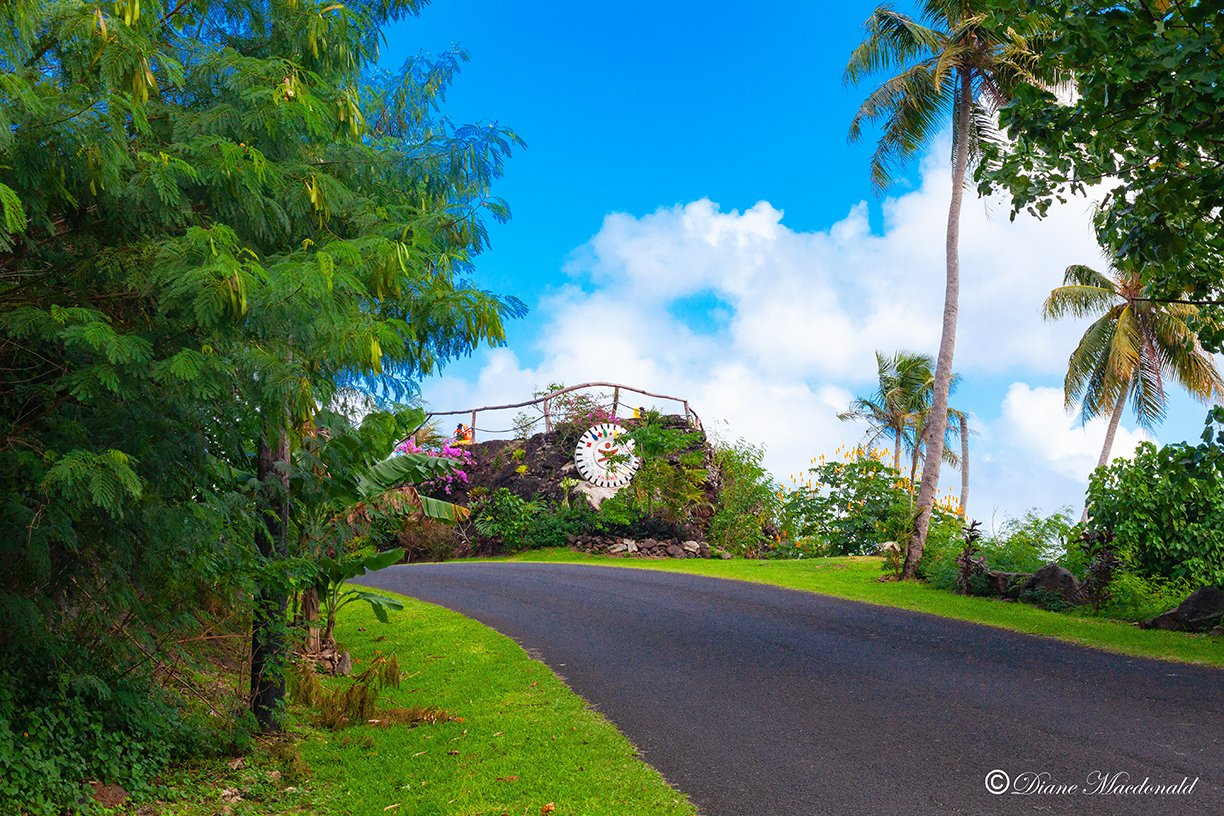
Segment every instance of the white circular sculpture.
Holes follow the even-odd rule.
[[[589,482],[597,486],[611,488],[620,488],[630,482],[640,462],[633,454],[633,440],[623,438],[624,429],[612,423],[603,423],[594,426],[584,433],[576,446],[574,460],[579,473]]]

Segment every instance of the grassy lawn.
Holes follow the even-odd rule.
[[[1053,613],[1020,603],[958,595],[918,582],[880,582],[882,558],[858,557],[801,560],[633,559],[584,554],[565,549],[531,551],[497,560],[580,563],[683,572],[712,577],[749,581],[817,593],[874,604],[907,609],[1057,639],[1117,653],[1218,667],[1224,667],[1224,638],[1140,629],[1132,624],[1070,613]]]
[[[267,743],[245,757],[240,769],[220,759],[182,770],[155,813],[194,815],[288,813],[480,816],[647,814],[695,814],[693,806],[636,756],[635,748],[603,717],[590,709],[544,665],[532,659],[513,641],[474,621],[444,609],[405,598],[405,611],[391,614],[390,624],[379,624],[364,604],[346,607],[338,628],[338,640],[353,652],[356,673],[379,653],[396,654],[403,676],[401,687],[380,693],[378,709],[441,706],[453,720],[411,727],[362,725],[335,733],[312,727],[305,712],[293,711],[297,743]]]

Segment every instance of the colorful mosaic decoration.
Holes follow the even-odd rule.
[[[620,426],[610,423],[602,423],[592,427],[582,435],[575,449],[574,460],[579,473],[589,482],[600,487],[618,488],[627,484],[632,478],[640,463],[633,453],[633,440],[623,438],[625,431]]]

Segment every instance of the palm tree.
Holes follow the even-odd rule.
[[[932,418],[932,397],[934,386],[933,359],[928,355],[899,351],[888,357],[877,351],[878,389],[869,397],[856,397],[847,411],[837,414],[840,420],[864,420],[870,425],[863,444],[869,447],[888,437],[893,444],[893,467],[900,474],[902,450],[911,455],[910,490],[912,495],[918,467],[926,453],[924,433]],[[967,497],[967,416],[955,409],[948,409],[949,417],[958,421],[962,440],[962,454],[958,459],[946,442],[955,430],[945,421],[945,443],[942,454],[945,462],[962,468],[962,508]],[[954,392],[961,379],[955,373],[949,389]]]
[[[959,291],[959,222],[967,168],[982,138],[992,137],[993,112],[1009,97],[1011,89],[1021,82],[1037,82],[1031,72],[1034,63],[1026,42],[1013,28],[1000,25],[988,13],[988,0],[921,0],[921,21],[882,4],[865,23],[866,39],[853,51],[844,74],[847,83],[856,83],[873,74],[896,71],[867,97],[851,122],[849,140],[859,141],[865,125],[881,123],[883,130],[871,162],[872,183],[880,193],[893,181],[894,171],[914,157],[950,119],[952,127],[952,191],[946,230],[946,280],[941,339],[935,369],[932,414],[925,441],[927,449],[918,500],[919,513],[901,577],[912,578],[925,545],[943,455],[955,342]]]
[[[870,447],[886,436],[892,440],[894,469],[900,472],[902,450],[914,450],[917,441],[914,432],[918,415],[929,408],[931,387],[933,382],[933,361],[931,356],[900,351],[888,357],[877,350],[876,355],[878,374],[877,390],[869,397],[857,397],[847,411],[837,414],[840,420],[865,420],[870,426],[864,444]]]
[[[1148,298],[1138,269],[1121,269],[1115,260],[1112,278],[1081,264],[1067,267],[1063,285],[1053,290],[1043,305],[1044,318],[1096,316],[1069,359],[1064,391],[1068,409],[1079,403],[1082,421],[1108,413],[1110,421],[1097,467],[1107,464],[1120,420],[1128,398],[1140,427],[1151,428],[1165,417],[1165,378],[1171,378],[1204,404],[1224,396],[1224,381],[1187,321],[1198,309],[1191,304],[1158,302]]]

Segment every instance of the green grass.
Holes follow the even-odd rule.
[[[882,558],[860,557],[794,560],[702,559],[634,559],[584,554],[565,549],[534,550],[497,560],[578,563],[682,572],[711,577],[748,581],[813,592],[878,605],[906,609],[1061,640],[1116,653],[1224,668],[1224,639],[1201,635],[1140,629],[1135,625],[1103,618],[1045,611],[1028,605],[992,599],[963,596],[918,582],[880,582]]]
[[[530,658],[515,642],[474,621],[439,607],[402,597],[406,610],[391,613],[389,624],[379,624],[364,604],[346,607],[338,627],[337,640],[352,651],[357,673],[378,654],[396,654],[403,678],[400,688],[381,691],[378,709],[439,706],[456,720],[412,727],[360,725],[337,733],[309,726],[306,712],[293,711],[297,746],[269,744],[247,756],[242,769],[232,770],[221,760],[198,764],[183,772],[159,812],[190,816],[219,813],[223,788],[236,788],[243,798],[230,804],[232,814],[298,813],[481,816],[540,814],[544,805],[554,804],[554,816],[603,816],[607,814],[695,814],[695,808],[637,756],[634,747],[601,715],[593,711],[543,664]],[[326,684],[344,686],[348,681],[341,679]]]

